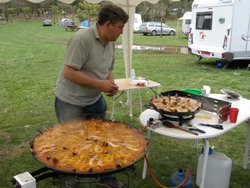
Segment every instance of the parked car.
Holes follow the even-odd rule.
[[[47,19],[43,20],[43,26],[52,26],[52,21],[50,19]]]
[[[67,18],[63,18],[60,22],[59,25],[60,27],[67,28],[69,26],[75,25],[75,24],[72,20]]]
[[[163,35],[170,35],[172,36],[176,34],[176,30],[167,26],[166,24],[159,22],[145,22],[141,24],[139,28],[139,32],[143,34],[144,35],[149,35],[147,34],[153,35],[153,36],[162,34]]]

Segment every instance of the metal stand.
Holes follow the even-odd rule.
[[[79,184],[85,184],[87,188],[88,187],[90,188],[92,184],[94,184],[100,181],[102,177],[98,176],[94,176],[90,177],[86,176],[80,176],[71,174],[56,172],[58,171],[54,171],[46,167],[43,167],[31,173],[30,174],[30,178],[31,176],[34,180],[34,183],[37,182],[41,181],[48,178],[52,178],[52,184],[55,185],[61,185],[67,182],[71,184],[71,182],[73,186],[77,186]],[[127,177],[127,187],[129,188],[133,188],[132,182],[133,180],[133,176],[135,176],[135,168],[133,165],[127,168],[120,172],[128,176]],[[13,179],[12,181],[13,185],[16,185],[17,184],[17,180]]]
[[[133,183],[133,176],[135,176],[135,168],[136,167],[132,166],[128,168],[123,172],[127,175],[127,177],[128,181],[127,179],[128,187],[129,188],[133,188],[132,181]]]

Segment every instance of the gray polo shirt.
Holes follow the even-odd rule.
[[[83,29],[76,32],[74,36],[69,41],[64,64],[71,66],[87,75],[100,80],[106,80],[108,75],[108,70],[113,70],[114,64],[114,58],[115,54],[114,52],[115,48],[113,42],[110,42],[104,46],[102,45],[96,25],[87,29]],[[98,100],[101,95],[101,91],[97,89],[83,86],[77,84],[69,80],[64,78],[62,69],[56,84],[56,96],[61,100],[68,103],[80,106],[85,106],[90,105],[94,103]]]

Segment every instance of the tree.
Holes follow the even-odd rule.
[[[51,5],[50,8],[52,15],[52,17],[54,25],[56,25],[57,20],[58,16],[58,13],[59,15],[61,11],[59,10],[58,6],[54,5]]]
[[[83,1],[82,3],[81,1],[77,4],[76,9],[77,16],[80,22],[84,20],[92,18],[96,18],[100,8],[100,4],[90,3]]]
[[[154,4],[152,4],[148,2],[143,2],[139,4],[136,8],[136,12],[141,14],[143,19],[143,21],[155,21],[166,20],[166,18],[171,19],[175,19],[180,17],[183,12],[182,11],[177,14],[173,15],[170,14],[169,10],[172,8],[178,8],[181,10],[186,11],[191,10],[191,5],[193,1],[194,0],[181,0],[178,2],[172,2],[172,0],[160,0],[158,3]]]
[[[21,10],[24,15],[24,16],[26,19],[27,22],[28,20],[29,16],[30,18],[31,8],[29,7],[23,7]]]
[[[6,15],[7,22],[9,17],[12,24],[13,22],[13,18],[16,13],[17,12],[15,8],[9,7],[8,9],[7,7]]]

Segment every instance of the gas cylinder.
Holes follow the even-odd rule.
[[[179,169],[171,175],[170,186],[173,187],[177,186],[183,182],[185,178],[186,174],[184,170],[180,168],[181,169]],[[188,182],[184,182],[186,183],[182,185],[181,188],[192,188],[193,180],[191,175],[189,175],[189,177],[187,181]]]

